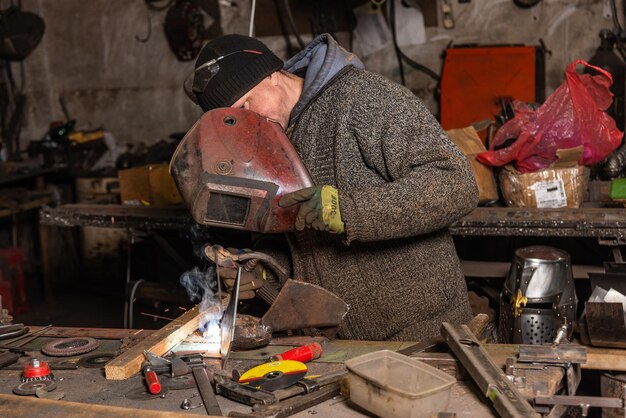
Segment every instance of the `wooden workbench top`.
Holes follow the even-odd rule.
[[[138,418],[148,417],[148,411],[166,412],[180,416],[184,414],[207,415],[203,407],[186,411],[179,408],[185,397],[195,404],[200,403],[197,387],[166,392],[165,397],[146,400],[130,399],[131,392],[145,388],[142,376],[138,374],[126,380],[116,381],[105,379],[103,369],[79,368],[75,370],[52,370],[57,380],[57,389],[53,392],[64,392],[65,396],[62,401],[42,400],[33,396],[21,397],[12,394],[12,389],[20,383],[20,370],[0,370],[0,417],[43,416],[116,417],[129,416],[127,408],[140,409],[131,413]],[[116,352],[119,348],[121,339],[131,337],[139,339],[149,335],[150,331],[78,328],[53,328],[47,332],[48,336],[40,337],[25,346],[32,351],[29,356],[20,359],[20,365],[35,357],[51,363],[75,359],[81,356],[66,358],[49,358],[39,352],[41,346],[61,336],[92,336],[100,340],[100,347],[94,353]],[[365,353],[383,349],[398,350],[413,344],[405,342],[377,342],[336,340],[325,343],[325,355],[318,361],[308,363],[309,373],[324,374],[341,369],[345,360]],[[458,382],[453,386],[452,401],[448,411],[457,413],[458,417],[478,418],[494,416],[490,408],[475,391],[471,382]],[[244,370],[261,362],[273,354],[281,352],[291,347],[290,340],[277,339],[270,345],[261,349],[242,352],[233,352],[225,367],[229,373],[232,369]],[[303,418],[315,414],[342,418],[372,416],[343,397],[339,396],[293,416]],[[227,413],[231,411],[249,412],[251,408],[218,395],[218,401],[223,412]],[[208,359],[208,371],[219,368],[219,360]],[[305,337],[298,337],[294,344],[306,343]],[[162,415],[155,414],[150,416],[156,418]]]

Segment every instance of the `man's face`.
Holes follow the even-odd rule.
[[[287,103],[286,96],[284,90],[279,82],[279,73],[274,73],[264,79],[256,86],[235,102],[231,107],[234,108],[244,108],[255,112],[271,120],[278,122],[284,130],[287,128],[291,112],[291,108]]]

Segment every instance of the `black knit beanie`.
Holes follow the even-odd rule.
[[[232,34],[216,38],[208,42],[201,51],[195,63],[195,68],[213,59],[235,52],[246,50],[258,51],[263,54],[251,53],[235,53],[218,61],[219,71],[211,80],[202,93],[195,93],[198,103],[205,112],[215,108],[230,106],[269,75],[283,68],[284,63],[267,46],[257,39],[237,34]]]

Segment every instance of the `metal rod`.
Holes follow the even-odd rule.
[[[7,346],[17,347],[21,347],[32,341],[37,338],[43,334],[53,326],[49,325],[39,330],[19,337],[8,342]],[[16,341],[23,340],[21,339],[25,339],[25,340],[15,344]]]

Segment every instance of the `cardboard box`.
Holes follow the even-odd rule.
[[[512,207],[545,208],[559,208],[563,207],[578,208],[584,200],[587,190],[589,171],[587,167],[577,165],[578,157],[582,151],[582,147],[567,150],[558,150],[559,160],[549,168],[530,173],[520,173],[511,166],[505,166],[499,174],[500,185],[506,205]]]
[[[182,203],[182,198],[178,191],[173,179],[169,173],[169,167],[165,164],[159,164],[157,165],[149,165],[122,170],[118,171],[121,200],[123,204],[166,206],[178,205]]]
[[[483,205],[497,201],[499,199],[497,186],[492,168],[483,164],[476,160],[476,155],[485,151],[487,151],[473,126],[461,129],[454,129],[446,131],[447,134],[467,158],[474,174],[479,191],[479,204]]]

